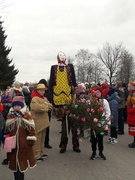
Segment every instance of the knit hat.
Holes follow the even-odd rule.
[[[46,90],[46,86],[43,84],[37,84],[36,89],[37,90]]]
[[[22,107],[23,109],[24,105],[24,97],[22,96],[15,96],[13,99],[12,103],[12,107],[16,106],[17,105]]]
[[[111,88],[107,94],[110,96],[115,92],[113,88]]]

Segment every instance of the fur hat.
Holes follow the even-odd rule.
[[[37,90],[46,90],[46,86],[43,84],[37,84],[36,89]]]
[[[24,105],[24,97],[22,96],[15,96],[13,99],[12,103],[12,107],[16,106],[17,105],[22,107],[23,109]]]

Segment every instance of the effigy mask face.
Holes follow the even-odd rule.
[[[58,60],[62,61],[60,62],[65,62],[66,60],[66,56],[63,52],[59,52],[58,55]]]

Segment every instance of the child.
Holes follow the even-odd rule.
[[[46,97],[44,97],[45,92],[46,88],[44,84],[38,84],[35,90],[32,92],[31,97],[32,99],[30,104],[30,108],[33,118],[35,122],[35,129],[37,140],[37,141],[33,147],[34,152],[34,156],[35,158],[38,162],[42,162],[47,156],[48,155],[44,154],[44,142],[46,130],[47,126],[48,128],[50,124],[48,115],[48,111],[52,109],[52,104],[50,103],[49,102]]]
[[[24,98],[21,96],[15,96],[13,99],[12,103],[12,107],[10,109],[7,117],[5,131],[8,136],[11,137],[15,135],[16,135],[16,144],[15,149],[12,149],[11,152],[8,152],[9,164],[9,169],[13,171],[14,173],[15,180],[24,180],[24,173],[27,169],[28,167],[32,168],[36,166],[35,161],[33,153],[33,148],[32,150],[35,140],[36,142],[35,132],[34,127],[35,129],[35,125],[34,122],[31,117],[30,112],[29,113],[26,106],[24,106]]]
[[[115,92],[113,88],[111,89],[110,89],[107,95],[108,95],[108,98],[107,99],[109,103],[111,112],[112,119],[111,120],[110,136],[110,138],[108,140],[109,143],[114,144],[118,143],[117,139],[117,135],[118,119],[118,102],[120,101],[120,97],[119,97],[117,92]]]
[[[106,158],[103,153],[104,146],[103,145],[103,135],[99,133],[95,132],[95,133],[94,135],[92,131],[91,133],[91,140],[90,140],[92,144],[92,150],[93,152],[90,158],[92,160],[94,160],[96,156],[97,144],[98,142],[98,145],[99,155],[101,159],[106,160]],[[110,116],[110,109],[109,104],[106,99],[103,99],[102,96],[102,91],[101,87],[97,86],[96,86],[94,90],[96,91],[96,97],[97,97],[99,102],[101,102],[102,100],[103,107],[105,110],[106,119],[107,118],[111,117]]]

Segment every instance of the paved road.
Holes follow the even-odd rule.
[[[54,148],[50,150],[46,148],[46,154],[48,154],[48,158],[42,162],[37,164],[35,168],[26,172],[25,176],[25,180],[128,180],[135,180],[135,148],[133,149],[128,148],[128,143],[132,142],[133,138],[127,134],[127,124],[125,124],[125,135],[118,135],[118,144],[113,145],[107,143],[108,136],[104,136],[104,147],[105,145],[104,153],[108,159],[105,161],[98,158],[98,157],[94,160],[89,159],[91,152],[90,144],[88,140],[83,140],[80,145],[81,153],[76,153],[72,151],[71,138],[71,134],[69,138],[69,142],[66,153],[62,154],[59,153],[59,146],[60,136],[59,132],[61,127],[61,122],[58,122],[54,119],[52,120],[50,140],[53,147]],[[8,168],[8,166],[4,166],[0,164],[0,180],[13,180],[13,176],[12,172]],[[1,149],[0,156],[0,163],[6,157],[5,152]]]

